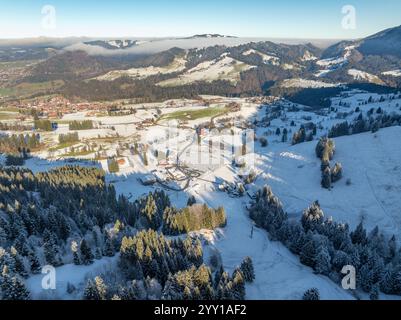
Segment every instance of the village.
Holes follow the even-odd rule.
[[[30,156],[51,161],[65,161],[72,163],[79,161],[87,161],[98,164],[107,172],[121,176],[138,173],[138,181],[143,185],[149,187],[155,186],[174,191],[184,191],[209,172],[227,164],[235,168],[245,168],[244,156],[253,150],[254,136],[251,130],[253,125],[249,118],[260,110],[260,105],[272,100],[257,98],[242,99],[206,96],[196,100],[172,100],[161,103],[143,104],[131,104],[127,101],[108,103],[73,102],[57,96],[46,99],[35,99],[27,101],[17,101],[9,104],[9,109],[14,112],[8,121],[2,125],[6,127],[5,134],[36,134],[41,147],[31,151]],[[213,179],[209,180],[217,190],[228,192],[235,197],[245,195],[245,186],[242,175],[235,183]],[[17,123],[23,128],[12,127]],[[249,138],[245,136],[250,129]],[[247,142],[250,146],[247,151]]]

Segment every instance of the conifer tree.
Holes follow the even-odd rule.
[[[25,268],[24,263],[21,256],[18,254],[17,250],[13,247],[11,247],[11,250],[10,250],[15,262],[15,269],[18,274],[22,277],[27,277],[28,275],[28,274]]]
[[[232,292],[235,300],[244,300],[245,298],[245,281],[242,272],[239,270],[241,269],[236,269],[234,272],[232,279]]]
[[[303,215],[301,221],[303,227],[305,231],[306,232],[310,230],[315,230],[318,226],[322,224],[324,218],[324,214],[322,210],[318,201],[315,201],[308,209],[304,210]]]
[[[365,245],[367,242],[367,238],[366,231],[363,226],[363,222],[360,222],[357,227],[355,231],[351,232],[350,236],[353,244],[361,244]]]
[[[317,288],[313,288],[306,291],[303,296],[303,300],[320,300],[320,294],[318,289]]]
[[[30,265],[31,272],[34,274],[39,274],[41,271],[41,266],[36,254],[34,250],[31,250],[29,253],[28,257]]]
[[[78,252],[78,245],[76,241],[73,241],[71,244],[71,250],[73,254],[73,261],[75,265],[80,265],[81,263]]]
[[[327,248],[321,247],[316,257],[316,260],[315,269],[317,273],[322,274],[327,276],[330,274],[331,270],[331,258]]]
[[[187,206],[191,206],[195,204],[196,204],[196,198],[192,195],[191,195],[188,200],[187,202]]]
[[[370,298],[370,300],[379,300],[379,286],[376,284],[372,286],[369,296]]]
[[[111,238],[109,234],[106,234],[105,237],[104,254],[105,256],[110,257],[114,256],[114,246],[113,246]]]
[[[107,299],[108,289],[104,282],[102,278],[98,276],[93,280],[89,279],[86,285],[84,292],[84,298],[87,300],[96,300],[98,301]]]
[[[252,282],[255,280],[255,276],[253,264],[252,260],[250,257],[246,257],[241,264],[240,268],[246,282]]]
[[[323,171],[322,175],[322,179],[321,183],[322,187],[326,189],[330,189],[331,187],[332,180],[331,179],[331,172],[330,167],[328,167]]]
[[[84,239],[81,241],[80,250],[82,262],[85,265],[89,265],[93,263],[94,257],[92,252],[87,243],[85,239]]]
[[[29,300],[30,296],[30,294],[24,284],[18,277],[9,275],[8,273],[3,271],[1,284],[0,286],[2,294],[2,299],[5,300],[17,301],[20,300]]]
[[[46,262],[50,265],[54,266],[58,266],[60,265],[60,261],[58,255],[58,251],[55,240],[54,235],[47,230],[46,230],[43,237],[44,241],[44,253],[46,260]]]
[[[342,178],[343,172],[342,165],[340,163],[336,163],[334,167],[332,168],[331,173],[331,180],[333,183],[338,181]]]
[[[300,254],[300,262],[305,265],[310,267],[315,268],[317,252],[316,251],[315,243],[311,237],[309,237],[309,239],[302,248]]]

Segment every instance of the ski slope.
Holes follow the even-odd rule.
[[[377,134],[367,133],[339,138],[335,139],[337,150],[332,165],[337,161],[343,163],[344,173],[343,179],[336,183],[330,192],[320,186],[320,161],[315,154],[316,141],[293,146],[281,144],[267,148],[265,153],[258,151],[255,167],[261,174],[256,182],[255,190],[265,184],[271,185],[275,193],[281,200],[288,214],[295,219],[299,219],[303,210],[318,199],[326,215],[331,216],[338,221],[348,222],[353,229],[363,218],[368,230],[378,225],[387,235],[400,234],[401,216],[401,148],[397,148],[393,143],[401,138],[401,127],[394,127],[380,130]],[[255,283],[247,286],[247,299],[301,299],[304,292],[311,287],[319,288],[322,300],[354,299],[356,298],[324,276],[314,274],[313,270],[301,264],[298,258],[291,253],[280,243],[270,241],[265,230],[255,228],[251,238],[253,222],[248,218],[245,206],[250,199],[246,198],[231,198],[226,194],[213,191],[213,186],[200,185],[192,189],[192,193],[200,200],[213,207],[224,206],[226,210],[228,221],[227,227],[216,232],[213,245],[217,247],[221,253],[224,267],[231,272],[239,265],[245,256],[250,256],[254,263],[256,278]],[[217,177],[230,181],[234,180],[231,169],[225,167],[208,175],[208,180]],[[352,185],[346,186],[346,179],[351,179]]]
[[[246,213],[245,205],[248,198],[232,199],[224,193],[212,194],[199,188],[195,194],[209,205],[213,207],[224,206],[227,214],[227,226],[223,229],[217,230],[214,245],[220,251],[224,267],[228,272],[233,272],[246,256],[250,256],[253,261],[256,279],[253,284],[248,284],[246,290],[248,300],[301,300],[305,291],[313,287],[318,287],[322,300],[350,300],[354,298],[351,294],[335,284],[329,278],[314,274],[313,270],[301,264],[298,258],[280,243],[270,241],[267,232],[262,229],[255,228],[251,237],[253,223]]]
[[[274,145],[256,156],[258,169],[263,172],[261,178],[257,182],[260,187],[266,183],[272,186],[273,190],[283,203],[287,212],[294,215],[300,215],[303,209],[309,206],[314,201],[318,199],[327,217],[331,216],[338,221],[349,223],[353,229],[362,219],[369,230],[377,225],[389,235],[400,235],[401,217],[401,149],[397,144],[401,137],[401,127],[392,127],[381,130],[375,134],[369,133],[336,138],[336,152],[330,165],[334,166],[335,162],[340,162],[343,166],[343,177],[340,181],[333,184],[332,190],[328,191],[320,186],[321,178],[320,161],[315,154],[315,148],[317,141],[292,146]],[[346,185],[347,178],[351,180],[351,185]]]

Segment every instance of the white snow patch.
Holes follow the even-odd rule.
[[[312,61],[317,60],[317,57],[313,55],[313,54],[308,51],[307,50],[301,59],[303,61]]]
[[[401,77],[401,69],[397,69],[399,70],[394,70],[381,73],[384,75],[388,75],[396,77]]]
[[[163,86],[177,86],[184,85],[195,82],[200,81],[211,82],[217,80],[226,80],[232,82],[233,84],[237,83],[240,79],[240,73],[247,70],[251,69],[255,67],[241,62],[225,55],[222,55],[220,58],[215,60],[202,62],[195,67],[187,71],[183,74],[175,78],[166,80],[159,83],[158,85]]]
[[[115,70],[108,73],[104,75],[97,77],[98,80],[112,81],[123,76],[131,77],[137,79],[144,79],[154,75],[161,74],[168,74],[183,71],[187,62],[185,57],[176,57],[172,63],[166,66],[160,67],[156,67],[152,66],[141,68],[133,68],[126,70]]]
[[[105,257],[100,260],[96,260],[92,265],[86,266],[82,265],[78,266],[73,264],[64,265],[55,269],[56,285],[55,290],[45,290],[42,286],[42,281],[46,275],[36,275],[29,277],[26,281],[26,285],[31,294],[31,298],[34,300],[69,300],[82,299],[82,293],[88,278],[93,278],[97,276],[101,273],[107,270],[112,270],[116,267],[116,263],[119,256],[117,255],[114,257]],[[72,285],[77,289],[75,293],[69,294],[67,291],[67,287],[68,283]]]
[[[360,70],[354,69],[350,69],[349,71],[348,69],[348,74],[354,78],[356,80],[360,80],[358,81],[365,80],[374,83],[383,83],[381,79],[377,76],[374,75]]]
[[[298,79],[288,79],[283,81],[281,85],[282,87],[287,88],[320,88],[335,87],[339,85],[339,84],[326,83],[326,82],[296,78]]]
[[[280,63],[280,58],[276,57],[277,56],[265,54],[259,51],[253,49],[249,49],[243,53],[244,56],[248,56],[252,54],[256,54],[260,56],[265,64],[270,63],[273,65],[279,65]]]

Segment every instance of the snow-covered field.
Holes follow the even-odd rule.
[[[107,272],[111,272],[116,268],[116,264],[118,259],[118,254],[114,257],[104,257],[100,260],[96,260],[93,264],[89,266],[68,264],[55,269],[55,288],[50,290],[47,289],[51,283],[49,279],[50,273],[46,274],[41,274],[32,276],[26,281],[26,285],[31,294],[33,299],[38,300],[78,300],[82,299],[82,292],[85,287],[87,279],[92,279],[101,273]],[[67,292],[68,286],[72,286],[76,289],[71,293]]]
[[[327,216],[332,216],[338,221],[347,222],[353,228],[363,219],[368,229],[372,229],[377,225],[388,234],[400,234],[401,220],[401,148],[397,148],[393,143],[401,138],[401,127],[395,127],[380,130],[377,134],[367,133],[333,139],[336,143],[336,152],[333,162],[341,162],[344,170],[344,178],[335,184],[331,191],[322,188],[320,184],[321,178],[320,161],[315,154],[316,141],[284,148],[280,145],[273,146],[268,150],[257,155],[257,168],[263,172],[261,179],[256,182],[261,186],[266,183],[272,186],[273,190],[282,201],[288,213],[300,216],[302,210],[309,206],[313,201],[318,200]],[[351,185],[346,185],[346,179],[351,179]]]
[[[301,299],[304,292],[312,287],[318,288],[322,299],[329,300],[354,299],[351,295],[336,285],[327,278],[314,274],[312,270],[302,265],[297,258],[293,255],[280,243],[270,241],[265,230],[255,228],[251,238],[253,222],[248,218],[245,207],[248,198],[235,199],[231,198],[224,193],[217,193],[212,191],[206,186],[199,186],[190,191],[199,199],[212,207],[225,206],[228,222],[227,227],[222,230],[217,230],[214,245],[221,252],[224,268],[232,272],[241,262],[244,257],[250,256],[254,263],[256,279],[255,283],[247,286],[247,299],[254,300],[279,300],[283,299],[296,300]],[[226,179],[232,173],[227,168],[223,168],[216,172],[217,177]]]
[[[265,151],[258,150],[255,168],[263,172],[256,181],[255,189],[269,183],[282,201],[287,212],[293,217],[300,217],[302,210],[318,199],[327,216],[332,216],[338,221],[349,222],[353,228],[363,217],[368,229],[378,225],[388,234],[400,234],[401,216],[401,148],[394,148],[394,139],[401,138],[401,127],[381,129],[377,134],[367,133],[335,139],[337,147],[335,159],[343,163],[345,177],[330,191],[320,188],[320,162],[315,155],[315,142],[306,143],[290,147],[281,144],[273,146]],[[216,191],[215,186],[208,182],[194,181],[186,193],[168,192],[174,205],[184,207],[188,194],[194,195],[198,201],[206,203],[212,207],[224,206],[227,214],[228,222],[227,227],[215,231],[211,247],[220,250],[224,266],[229,271],[233,271],[241,262],[245,256],[250,256],[254,262],[256,277],[255,283],[247,286],[247,299],[300,299],[304,291],[314,286],[319,289],[322,299],[355,299],[352,295],[335,284],[326,277],[314,274],[312,269],[306,267],[280,243],[270,241],[265,230],[255,228],[251,238],[253,222],[248,218],[245,206],[249,198],[231,198],[225,193]],[[111,264],[109,260],[105,259],[90,267],[79,267],[68,265],[57,269],[59,291],[51,297],[72,299],[74,295],[64,295],[68,281],[78,288],[82,287],[88,273],[94,273]],[[127,176],[110,176],[107,180],[115,185],[117,192],[135,198],[150,191],[149,187],[142,186],[136,179],[140,173],[132,173]],[[235,181],[235,172],[226,166],[202,176],[207,180],[212,180],[217,177],[229,181]],[[41,291],[40,283],[43,276],[39,275],[28,279],[29,289],[39,298],[50,298]],[[352,185],[347,186],[344,181],[350,177]]]
[[[355,48],[355,46],[349,46],[345,48],[344,49],[343,54],[340,56],[327,58],[325,59],[319,60],[315,63],[319,66],[323,68],[323,69],[319,71],[314,75],[317,77],[323,77],[329,73],[337,69],[342,67],[347,64]]]
[[[226,80],[232,82],[233,84],[237,83],[240,79],[240,73],[247,70],[248,70],[254,67],[249,65],[222,54],[222,56],[218,59],[204,62],[189,70],[184,73],[176,78],[166,80],[159,83],[158,85],[163,86],[176,86],[189,84],[198,81],[202,81],[211,82],[217,80]]]
[[[397,69],[399,70],[394,70],[381,73],[384,75],[388,75],[396,77],[401,77],[401,69]]]
[[[281,86],[285,88],[324,88],[335,87],[339,85],[320,81],[309,80],[303,79],[287,79],[282,82]]]
[[[380,78],[376,76],[366,72],[360,70],[354,69],[350,69],[349,71],[348,69],[348,74],[354,78],[356,80],[365,80],[369,82],[380,84],[384,83],[383,82]]]
[[[186,61],[185,57],[176,57],[172,63],[166,66],[162,67],[156,67],[152,66],[141,68],[134,68],[126,70],[118,70],[112,71],[108,73],[97,78],[98,80],[102,80],[111,81],[116,79],[120,77],[127,76],[136,79],[144,79],[151,76],[159,74],[168,74],[183,71],[185,68]]]
[[[348,223],[352,229],[362,220],[369,231],[378,225],[387,236],[401,234],[401,149],[396,142],[401,140],[401,127],[382,128],[376,133],[366,133],[336,138],[336,152],[332,163],[341,162],[344,170],[342,179],[334,184],[332,190],[322,189],[321,184],[320,160],[315,155],[316,140],[292,146],[287,142],[281,142],[281,137],[274,134],[275,128],[291,128],[290,123],[295,122],[294,130],[311,121],[318,125],[317,138],[325,133],[334,124],[353,119],[361,112],[366,115],[371,108],[380,108],[389,113],[401,113],[399,99],[381,99],[380,95],[351,90],[332,100],[333,105],[337,110],[318,115],[313,112],[286,110],[285,114],[270,121],[270,127],[255,127],[258,138],[265,135],[269,141],[269,146],[263,149],[258,142],[247,158],[253,158],[252,168],[258,177],[248,190],[251,194],[268,183],[280,199],[291,218],[300,219],[303,210],[317,199],[328,218],[332,216],[336,221]],[[220,252],[225,269],[231,272],[239,265],[244,257],[251,256],[255,267],[256,279],[255,284],[247,285],[247,299],[301,299],[303,292],[312,287],[318,288],[323,299],[354,299],[355,297],[324,276],[314,274],[312,269],[306,267],[280,243],[270,241],[266,232],[255,227],[252,235],[253,222],[249,219],[246,207],[250,199],[246,197],[231,197],[227,192],[220,192],[214,182],[218,180],[233,183],[239,183],[238,172],[230,162],[223,165],[203,167],[201,175],[190,179],[184,191],[165,190],[176,207],[185,207],[189,195],[194,195],[198,203],[205,203],[212,207],[225,206],[228,222],[224,229],[199,232],[209,239],[210,244],[205,244],[205,253],[216,249]],[[125,194],[130,201],[163,186],[144,186],[138,180],[145,175],[152,174],[162,177],[167,175],[165,168],[157,163],[153,155],[149,155],[149,165],[145,166],[140,155],[131,155],[127,149],[121,156],[127,161],[117,175],[107,174],[107,182],[114,185],[118,194]],[[63,266],[57,270],[60,277],[59,290],[51,297],[72,299],[74,295],[65,295],[67,281],[81,289],[86,276],[110,265],[111,261],[104,259],[89,267]],[[94,118],[105,126],[115,126],[118,132],[120,126],[126,126],[128,131],[123,137],[129,139],[130,135],[136,132],[136,121],[153,116],[155,109],[142,108],[132,116]],[[274,105],[261,108],[256,103],[248,103],[243,99],[231,99],[242,105],[242,110],[229,115],[235,119],[261,120]],[[140,138],[151,138],[146,142],[161,151],[166,142],[166,127],[161,123],[139,132]],[[72,163],[64,161],[49,161],[44,157],[27,160],[26,166],[37,172]],[[184,152],[198,145],[192,139],[179,141],[178,146],[170,148],[172,163],[179,154],[184,162]],[[43,276],[39,275],[28,279],[28,285],[36,298],[47,298],[38,287]],[[188,127],[197,125],[206,119],[198,119],[193,121],[187,121],[186,128],[179,129],[184,136],[192,132]],[[207,151],[210,138],[207,133],[199,148]],[[163,114],[178,111],[164,104]],[[68,120],[85,118],[84,114],[66,116]],[[107,165],[79,162],[71,164],[103,166],[107,171]],[[188,110],[201,108],[194,102],[188,103]],[[79,133],[89,138],[98,130],[89,133],[84,131]],[[62,125],[57,133],[69,131]],[[175,187],[182,187],[185,183],[177,181]],[[347,113],[346,117],[337,117],[338,113]],[[293,106],[280,101],[281,106]],[[213,150],[211,155],[216,156],[218,150]],[[293,131],[288,134],[291,141]],[[358,107],[361,111],[353,111]],[[370,98],[371,103],[365,103]]]

